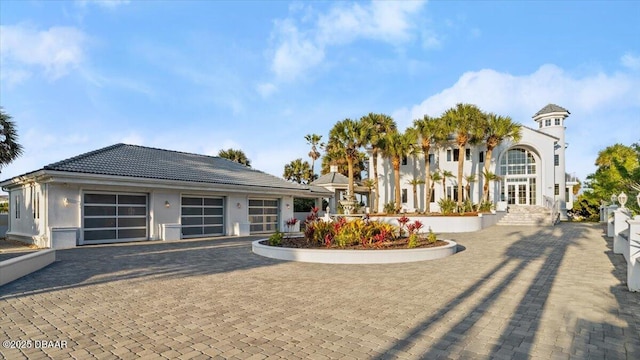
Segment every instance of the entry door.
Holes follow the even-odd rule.
[[[528,197],[529,193],[528,188],[528,182],[519,182],[517,183],[509,183],[507,186],[507,194],[508,204],[516,205],[514,204],[522,205],[526,205],[530,203]]]

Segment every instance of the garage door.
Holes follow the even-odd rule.
[[[126,241],[144,240],[148,239],[148,217],[147,194],[106,193],[85,193],[83,197],[83,243],[87,244]]]
[[[249,199],[249,205],[248,209],[250,226],[250,232],[253,233],[275,232],[278,228],[279,201],[276,199]]]
[[[182,238],[214,236],[224,235],[224,199],[221,197],[206,197],[184,196],[181,201],[181,210]]]

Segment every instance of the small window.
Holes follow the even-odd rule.
[[[18,194],[15,199],[15,217],[16,219],[20,219],[20,197]]]
[[[402,189],[401,198],[401,202],[403,203],[407,203],[408,193],[407,189]]]
[[[557,118],[555,120],[555,124],[556,126],[561,125],[561,119]]]
[[[551,119],[546,119],[545,122],[545,126],[550,126],[551,124]]]
[[[429,162],[430,164],[434,164],[435,160],[434,161],[434,157],[435,159],[434,154],[429,154]]]
[[[559,190],[559,184],[555,184],[554,189],[554,191],[555,195],[559,195],[560,191]]]
[[[435,189],[431,189],[431,193],[430,200],[431,203],[435,203],[436,199],[435,201]]]
[[[452,161],[452,151],[451,149],[447,149],[447,161],[450,162]]]
[[[555,166],[559,166],[559,156],[560,155],[556,154],[554,156],[554,164]]]
[[[453,161],[455,162],[459,161],[459,149],[454,149],[453,152]]]
[[[406,155],[403,155],[402,158],[402,163],[400,164],[404,165],[407,165],[408,159]]]
[[[471,149],[465,149],[465,160],[466,160],[470,161],[471,159]]]
[[[447,198],[456,201],[458,201],[458,190],[457,186],[447,186]]]
[[[479,154],[479,161],[480,163],[484,163],[484,151],[480,151]]]

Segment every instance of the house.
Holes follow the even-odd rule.
[[[333,194],[321,188],[290,183],[282,179],[222,158],[125,144],[116,144],[48,165],[38,170],[0,182],[0,186],[9,193],[10,208],[8,238],[36,244],[41,247],[64,248],[79,245],[130,241],[167,240],[228,235],[240,236],[273,232],[284,229],[285,222],[293,216],[293,197],[322,199]]]
[[[495,148],[490,159],[485,158],[487,144],[468,145],[463,154],[459,154],[458,146],[452,142],[436,148],[428,155],[432,157],[430,172],[441,171],[448,171],[455,175],[451,178],[446,178],[443,187],[441,181],[435,184],[431,200],[431,211],[439,211],[437,200],[443,198],[458,199],[457,186],[458,160],[460,156],[464,156],[464,175],[475,174],[475,181],[469,184],[471,200],[475,203],[481,202],[483,186],[483,172],[486,161],[490,162],[489,170],[501,178],[490,183],[490,199],[500,210],[512,206],[542,206],[558,201],[561,219],[567,219],[567,210],[571,208],[573,193],[572,188],[578,183],[571,181],[567,181],[566,170],[565,150],[568,145],[565,141],[565,122],[571,112],[555,104],[549,104],[533,115],[533,120],[537,123],[535,129],[522,125],[522,138],[517,144],[507,140]],[[406,196],[414,191],[409,183],[412,179],[425,179],[424,154],[403,158],[401,168],[401,192],[403,209],[409,211],[425,209],[424,184],[419,187],[418,203],[414,203],[413,196]],[[380,195],[380,210],[385,203],[393,202],[394,186],[393,171],[389,160],[379,156],[378,167]],[[370,159],[370,168],[374,165]]]

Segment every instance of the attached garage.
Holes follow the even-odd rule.
[[[249,198],[248,203],[248,209],[250,228],[250,233],[253,234],[273,232],[278,230],[279,216],[278,218],[279,210],[279,199],[261,199]]]
[[[115,193],[83,193],[82,243],[87,244],[105,243],[123,241],[148,240],[148,199],[147,194]]]
[[[181,199],[181,228],[183,238],[217,236],[224,235],[224,199],[221,197],[207,197],[183,196]]]
[[[48,165],[38,170],[0,182],[0,186],[9,193],[11,213],[7,238],[35,244],[41,247],[65,248],[83,245],[148,240],[178,241],[187,238],[201,238],[219,236],[246,236],[252,234],[266,234],[283,229],[285,220],[294,217],[293,198],[298,197],[317,198],[332,195],[325,190],[317,187],[295,184],[235,162],[217,157],[124,144],[115,144]]]

